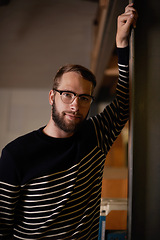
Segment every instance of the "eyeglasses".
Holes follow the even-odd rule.
[[[68,91],[64,90],[66,91],[54,89],[53,90],[59,93],[61,97],[61,100],[65,103],[67,104],[71,104],[74,100],[77,96],[78,97],[79,103],[82,106],[86,106],[91,104],[94,99],[94,97],[90,95],[86,94],[81,94],[79,95],[75,93],[70,91]]]

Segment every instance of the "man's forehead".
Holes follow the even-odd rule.
[[[77,78],[82,79],[80,78],[84,79],[80,73],[79,72],[69,71],[71,72],[67,72],[62,75],[62,78],[66,78],[64,79],[69,78]]]
[[[62,77],[60,82],[59,87],[62,88],[66,90],[73,91],[79,93],[85,93],[90,94],[92,92],[93,86],[92,82],[89,81],[83,78],[80,73],[74,72],[66,72],[68,73],[64,73]]]

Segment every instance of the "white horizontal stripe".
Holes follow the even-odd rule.
[[[34,186],[39,185],[46,184],[56,181],[60,180],[64,178],[67,178],[69,176],[74,175],[77,171],[70,173],[66,175],[64,175],[58,178],[47,181],[49,180],[44,181],[46,182],[41,182],[30,184],[28,185],[30,186]],[[46,176],[46,178],[49,178],[49,176]]]
[[[5,206],[0,206],[0,209],[6,209],[10,211],[13,211],[15,209],[13,208],[9,208]]]
[[[62,200],[57,202],[53,202],[50,204],[38,205],[28,206],[24,206],[24,208],[32,208],[30,209],[37,208],[41,208],[51,206],[56,205],[62,202],[67,200],[69,198],[66,198]],[[23,211],[25,213],[31,213],[31,214],[35,212],[31,212]],[[54,210],[53,208],[52,210]]]
[[[17,193],[21,192],[19,191],[9,190],[5,188],[0,188],[0,191],[3,191],[14,194]]]
[[[119,68],[119,71],[122,72],[128,73],[130,72]]]
[[[54,194],[65,190],[73,187],[75,185],[73,184],[71,185],[70,185],[65,188],[55,191],[47,193],[42,194],[44,193],[40,194],[26,194],[27,197],[37,197],[50,195],[54,193]],[[62,193],[62,195],[63,195],[63,194]]]
[[[59,213],[60,212],[54,212],[56,213],[51,213],[53,214],[45,216],[33,217],[28,217],[24,215],[24,218],[27,219],[34,220],[39,219],[37,220],[42,219],[44,219],[49,218]],[[58,209],[63,207],[65,205],[62,205],[58,206],[58,207],[54,209],[54,211]],[[37,224],[40,222],[36,223]],[[50,211],[51,211],[51,210],[50,209]]]
[[[129,67],[129,65],[127,65],[129,64],[125,65],[118,63],[118,66],[123,67]]]
[[[71,193],[71,191],[66,193],[53,198],[52,196],[52,198],[48,198],[37,200],[24,200],[25,203],[28,203],[26,202],[31,203],[43,202],[44,200],[44,202],[52,200],[58,198],[65,196]],[[51,192],[50,194],[52,194]],[[41,194],[40,196],[42,196]],[[24,207],[26,207],[25,205]],[[29,205],[28,207],[30,207]],[[35,207],[36,207],[36,206],[35,205]]]
[[[59,174],[63,174],[64,176],[64,173],[69,171],[74,168],[77,167],[77,164],[68,169],[60,172],[52,173],[54,174],[47,175],[40,177],[34,179],[34,181],[35,181],[46,178],[58,175]],[[25,186],[24,184],[23,187]],[[34,183],[33,182],[33,184],[34,184]],[[30,184],[29,183],[29,185],[30,185]],[[32,184],[31,183],[31,185],[32,185]]]
[[[56,185],[47,187],[34,189],[26,189],[31,192],[34,191],[42,191],[47,190],[52,188],[53,189],[59,186],[64,185],[67,183],[74,181],[75,181],[76,178],[73,178],[69,180],[68,181],[57,184]]]
[[[0,200],[0,202],[4,203],[8,205],[13,205],[17,203],[17,201],[13,202],[9,202],[2,200]],[[12,200],[12,199],[11,198],[11,200]]]
[[[1,217],[1,220],[7,220],[8,222],[5,222],[5,224],[7,224],[7,225],[13,225],[13,223],[9,223],[9,222],[13,221],[13,218],[4,218],[4,217]],[[7,223],[8,223],[8,224]]]
[[[12,185],[5,182],[0,181],[0,185],[1,184],[11,187],[16,188],[19,186],[15,185]]]
[[[12,202],[12,199],[15,199],[19,197],[20,196],[11,196],[13,197],[2,194],[0,194],[0,196],[7,198],[9,198]]]
[[[126,87],[125,86],[127,85],[129,89],[129,87],[128,83],[126,83],[126,81],[120,78],[119,79],[118,86]]]
[[[119,73],[119,77],[122,77],[127,79],[129,77],[121,74],[120,75]]]

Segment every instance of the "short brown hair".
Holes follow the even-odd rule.
[[[62,66],[57,72],[54,78],[53,83],[53,88],[57,88],[59,86],[61,78],[64,73],[73,72],[75,72],[79,74],[85,79],[91,82],[92,82],[93,86],[94,89],[96,85],[96,79],[94,74],[88,69],[83,66],[74,64],[68,64],[63,66]]]

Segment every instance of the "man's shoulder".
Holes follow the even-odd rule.
[[[18,137],[7,144],[4,149],[8,151],[13,153],[14,151],[15,153],[17,148],[19,150],[17,151],[21,151],[25,150],[36,142],[36,141],[38,134],[39,130],[36,130],[29,132]]]

